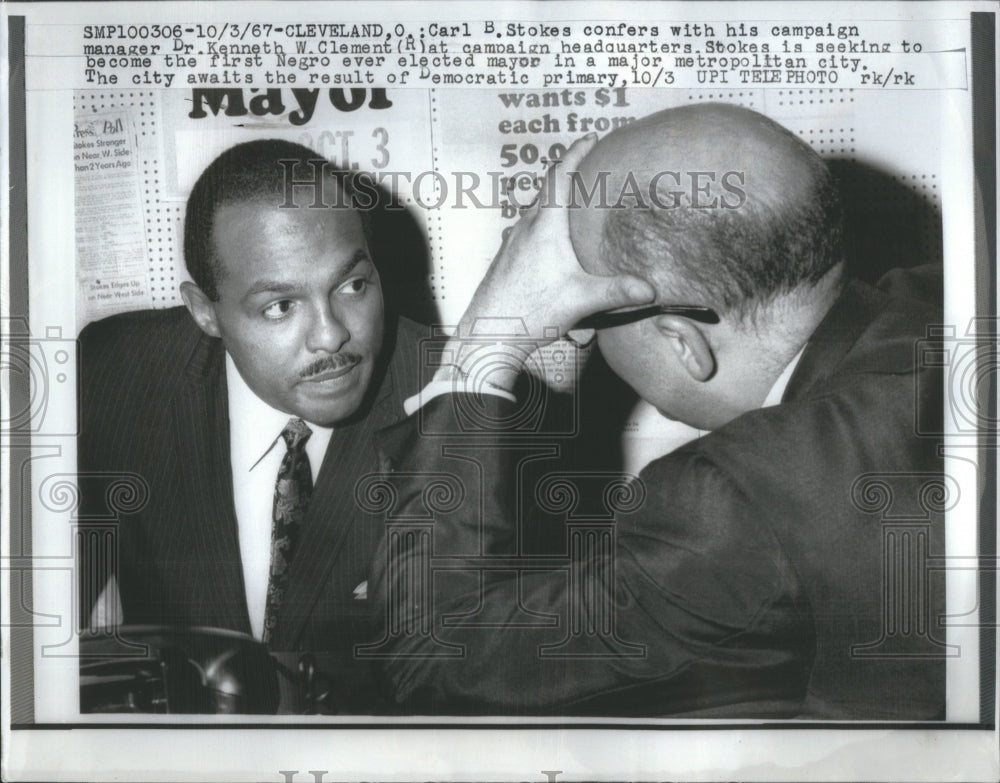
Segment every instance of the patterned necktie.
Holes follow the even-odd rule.
[[[310,462],[304,447],[312,432],[302,419],[290,419],[281,433],[287,447],[277,475],[273,505],[273,520],[271,542],[271,560],[262,638],[263,644],[268,644],[277,621],[279,608],[288,582],[289,567],[297,544],[301,525],[312,491],[312,479]]]

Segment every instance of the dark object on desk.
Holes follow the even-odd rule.
[[[113,635],[80,639],[80,709],[82,713],[173,713],[276,714],[281,700],[278,666],[265,647],[251,637],[234,631],[205,628],[172,628],[161,626],[123,626]]]

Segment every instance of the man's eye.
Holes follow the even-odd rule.
[[[363,277],[359,277],[350,280],[340,287],[339,292],[340,293],[351,295],[358,295],[362,294],[366,291],[369,281]]]
[[[264,317],[273,320],[279,320],[285,316],[292,309],[293,303],[289,300],[281,300],[272,303],[263,310]]]

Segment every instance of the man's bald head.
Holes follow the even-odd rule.
[[[816,283],[842,261],[841,217],[836,188],[824,161],[806,144],[778,124],[753,111],[728,104],[695,104],[658,112],[607,135],[588,155],[580,167],[580,183],[589,193],[605,177],[607,199],[592,197],[589,207],[570,211],[571,237],[583,268],[596,273],[627,271],[648,279],[658,291],[659,301],[708,305],[723,313],[742,314],[781,295]]]

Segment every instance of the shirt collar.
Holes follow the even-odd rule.
[[[800,360],[805,349],[805,344],[790,361],[775,381],[760,408],[771,407],[780,404],[792,375]]]
[[[279,439],[282,431],[292,415],[274,408],[259,398],[247,384],[238,370],[230,354],[226,351],[226,378],[228,389],[230,427],[232,431],[241,433],[242,448],[231,456],[235,464],[238,459],[241,469],[249,471],[273,448]],[[327,442],[333,431],[332,427],[323,427],[307,422],[314,433],[325,433]]]

